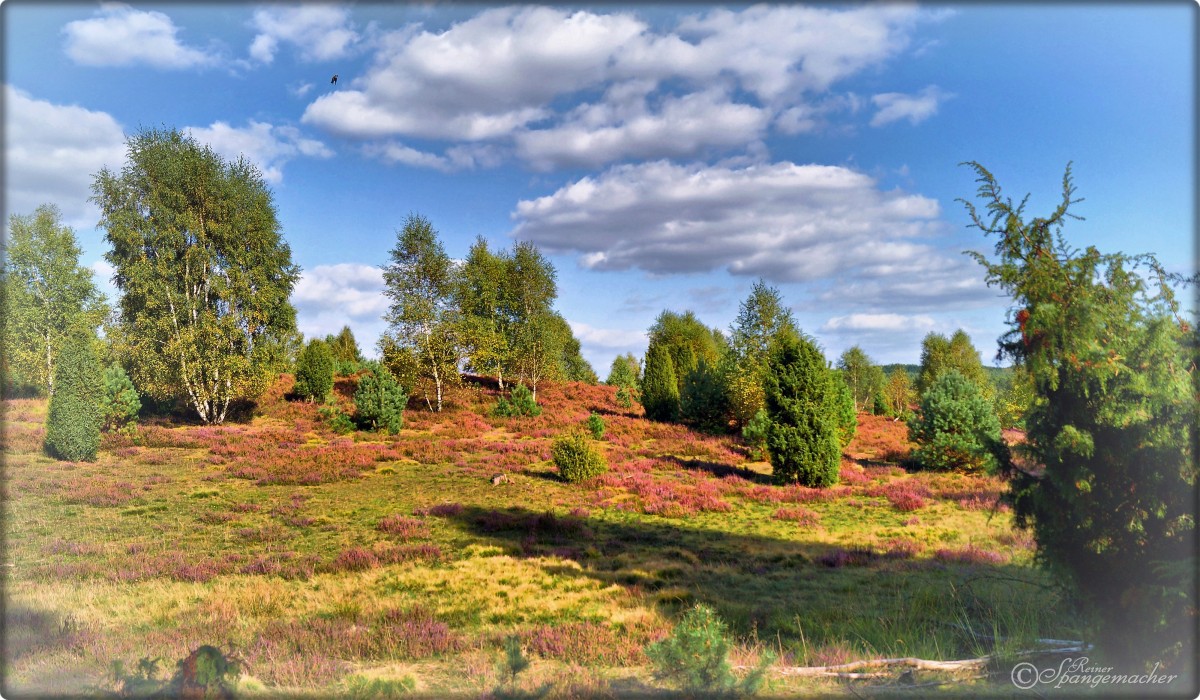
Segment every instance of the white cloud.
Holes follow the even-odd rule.
[[[376,356],[375,348],[377,340],[386,327],[381,316],[387,311],[389,302],[383,293],[384,285],[382,270],[378,267],[357,263],[342,263],[330,265],[319,265],[303,272],[293,291],[292,302],[297,310],[297,327],[309,339],[336,333],[344,326],[351,327],[362,351],[368,357]]]
[[[141,64],[163,69],[180,69],[211,66],[219,62],[216,54],[183,45],[177,36],[179,30],[168,16],[160,12],[137,10],[127,5],[116,3],[103,3],[92,19],[71,21],[61,30],[66,36],[65,49],[68,56],[76,63],[93,66],[126,66]]]
[[[940,104],[953,97],[951,93],[945,93],[935,86],[928,86],[915,95],[899,93],[886,93],[874,95],[871,100],[878,110],[871,120],[870,126],[878,127],[904,119],[908,120],[910,124],[915,125],[936,114]]]
[[[312,62],[332,60],[346,56],[360,37],[350,24],[348,8],[319,4],[312,4],[296,7],[270,7],[255,11],[251,25],[259,32],[252,41],[249,51],[252,58],[263,63],[272,63],[281,42],[289,43],[299,49],[301,59]]]
[[[303,137],[297,128],[288,126],[278,126],[250,120],[246,127],[236,128],[222,121],[215,122],[207,127],[187,127],[185,131],[201,142],[209,145],[218,153],[229,161],[243,156],[258,167],[268,182],[277,183],[282,182],[282,168],[287,161],[300,156],[326,158],[333,156],[333,151],[319,141]]]
[[[419,150],[394,141],[389,142],[370,144],[363,149],[366,154],[383,160],[390,163],[433,169],[443,172],[451,172],[474,169],[480,167],[493,167],[499,164],[500,156],[496,148],[486,145],[471,144],[449,148],[444,155]]]
[[[5,161],[5,198],[8,210],[13,213],[29,214],[41,204],[56,203],[70,225],[94,226],[99,212],[87,202],[94,174],[103,168],[119,169],[125,159],[125,136],[119,123],[109,114],[72,105],[59,105],[34,98],[24,91],[5,85],[6,132]]]
[[[849,315],[832,317],[821,327],[821,331],[832,332],[881,332],[926,331],[931,329],[937,324],[932,317],[925,315],[908,315],[893,313],[855,313]]]
[[[544,6],[489,9],[437,33],[414,25],[380,36],[373,62],[364,75],[310,103],[301,120],[340,135],[364,139],[402,137],[461,142],[500,141],[537,168],[600,164],[628,159],[683,158],[747,147],[759,142],[772,123],[786,134],[811,130],[817,117],[856,108],[856,98],[823,99],[832,84],[887,61],[908,46],[914,26],[928,14],[913,7],[891,5],[839,10],[786,6],[710,11],[683,19],[674,29],[656,30],[629,12],[568,11]],[[395,162],[447,168],[442,158],[404,146]],[[272,47],[265,44],[258,49],[265,56]]]
[[[648,336],[644,330],[632,330],[600,328],[581,322],[567,320],[573,333],[582,345],[610,350],[615,349],[621,350],[644,347],[648,341]]]
[[[615,167],[596,177],[586,177],[547,196],[517,203],[514,237],[531,240],[551,252],[577,252],[584,267],[603,270],[638,268],[656,274],[703,272],[723,268],[736,275],[757,276],[780,282],[816,281],[840,275],[883,272],[886,265],[900,271],[913,268],[937,252],[920,239],[940,230],[938,202],[922,196],[879,190],[870,177],[846,168],[785,162],[734,167],[682,166],[661,162]]]

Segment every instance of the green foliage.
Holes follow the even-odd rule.
[[[331,430],[338,434],[347,434],[354,431],[355,425],[351,417],[344,412],[335,402],[331,402],[318,408],[318,414],[324,420]]]
[[[859,346],[852,346],[839,357],[836,367],[841,371],[841,376],[850,390],[856,411],[874,411],[876,398],[881,393],[886,380],[882,368],[874,364],[870,357]]]
[[[631,391],[628,387],[621,386],[616,393],[615,397],[617,405],[622,408],[631,408],[633,401]]]
[[[948,339],[943,335],[931,332],[923,339],[921,363],[915,385],[918,395],[924,395],[944,371],[954,369],[977,387],[985,398],[990,401],[992,396],[992,385],[988,378],[977,351],[965,331],[959,329]]]
[[[367,362],[366,367],[367,372],[360,376],[354,398],[358,423],[367,428],[378,431],[386,430],[390,434],[397,434],[403,425],[403,414],[408,398],[403,389],[387,369],[378,362]]]
[[[778,483],[798,483],[811,487],[822,487],[835,484],[839,478],[840,456],[837,395],[832,377],[822,353],[812,342],[798,337],[784,335],[773,345],[764,377],[765,407],[770,420],[767,435],[767,448],[772,466],[774,480]]]
[[[117,687],[117,696],[125,698],[193,698],[211,700],[232,700],[236,694],[241,668],[240,662],[227,656],[215,647],[203,644],[178,662],[173,676],[167,681],[158,679],[160,658],[141,658],[132,672],[127,672],[121,660],[113,661],[110,667],[110,676]]]
[[[642,384],[642,403],[645,409],[646,416],[652,420],[670,422],[678,419],[680,410],[680,399],[674,363],[668,350],[664,345],[651,343],[647,353],[645,372]]]
[[[998,377],[994,384],[993,409],[1002,427],[1024,429],[1026,415],[1031,410],[1036,399],[1030,374],[1021,367],[1014,367]]]
[[[131,380],[119,364],[113,363],[102,373],[103,391],[101,398],[100,413],[103,430],[129,433],[135,431],[138,414],[142,406],[139,396]]]
[[[454,266],[438,238],[438,234],[427,218],[411,213],[407,218],[390,253],[390,263],[384,268],[385,294],[391,302],[386,318],[389,325],[386,342],[409,350],[414,361],[417,378],[429,380],[427,386],[420,385],[429,410],[442,411],[445,386],[458,381],[458,365],[461,358],[458,340],[460,314],[453,300],[458,284]]]
[[[501,292],[501,308],[507,351],[505,362],[506,371],[531,387],[534,397],[541,379],[555,376],[560,370],[563,354],[572,335],[564,319],[551,309],[557,294],[556,271],[551,263],[544,257],[532,242],[515,243],[512,250],[504,259],[504,274]]]
[[[260,172],[245,158],[227,163],[210,148],[177,130],[144,130],[127,139],[127,163],[118,175],[104,168],[94,179],[93,198],[102,212],[100,224],[111,247],[105,258],[115,271],[113,280],[120,292],[118,331],[112,335],[137,386],[156,400],[182,397],[206,423],[223,423],[232,401],[255,397],[275,378],[283,340],[295,327],[295,311],[288,299],[300,274],[281,235],[272,196]]]
[[[913,398],[913,391],[911,381],[908,373],[903,367],[895,367],[888,377],[887,382],[883,390],[883,396],[885,403],[886,415],[895,419],[907,418]]]
[[[669,311],[662,311],[649,330],[649,345],[663,348],[670,357],[676,380],[676,393],[681,396],[687,376],[703,361],[711,367],[716,367],[728,344],[719,330],[706,327],[691,311],[680,314]],[[647,372],[650,360],[647,356]]]
[[[347,325],[335,336],[331,334],[324,339],[330,350],[335,365],[352,366],[362,362],[363,358],[356,340],[352,331]]]
[[[0,297],[3,301],[0,315],[3,319],[4,377],[5,391],[9,393],[19,387],[34,387],[45,396],[54,393],[55,368],[66,342],[75,334],[93,334],[102,323],[108,311],[104,298],[94,284],[92,271],[77,262],[81,253],[73,229],[62,224],[60,211],[52,205],[42,205],[30,216],[10,215],[8,236],[4,248],[5,260],[0,269]]]
[[[553,443],[551,452],[554,463],[558,467],[560,475],[567,482],[576,483],[599,475],[607,471],[608,466],[603,454],[592,445],[592,441],[583,432],[573,431],[557,438]]]
[[[460,341],[465,352],[467,369],[477,374],[495,376],[502,379],[509,350],[505,332],[507,319],[503,303],[506,280],[506,261],[504,256],[491,253],[484,237],[477,237],[460,269],[455,292],[455,302],[460,312]]]
[[[501,397],[491,413],[497,417],[535,417],[541,414],[542,410],[536,401],[530,389],[523,384],[518,384],[512,389],[510,398]]]
[[[760,279],[755,284],[750,295],[741,303],[738,314],[730,329],[730,351],[733,367],[725,372],[733,417],[737,424],[745,426],[765,404],[763,377],[771,345],[783,335],[801,337],[791,312],[784,303],[778,290]]]
[[[728,657],[731,648],[726,625],[712,609],[702,604],[697,604],[686,612],[669,636],[646,647],[645,653],[651,662],[656,678],[670,682],[692,697],[736,697],[753,695],[759,690],[765,678],[766,667],[774,660],[770,655],[764,655],[762,664],[740,683],[732,672]]]
[[[1000,425],[987,400],[982,397],[976,385],[954,369],[948,369],[940,374],[929,389],[921,398],[919,412],[909,425],[909,438],[919,445],[913,453],[913,459],[927,468],[942,470],[956,469],[992,471],[996,461],[987,447],[1000,439]]]
[[[600,440],[604,438],[606,431],[606,426],[604,420],[596,413],[592,412],[586,421],[586,425],[593,439]]]
[[[839,444],[841,448],[846,447],[853,438],[857,430],[857,413],[854,399],[851,390],[846,383],[844,374],[840,372],[832,372],[833,392],[833,405],[834,417],[837,428]]]
[[[604,382],[610,386],[624,387],[630,389],[637,389],[641,382],[641,366],[637,358],[631,352],[617,357],[613,360],[608,377]]]
[[[515,681],[516,677],[530,666],[530,661],[524,654],[519,636],[511,635],[505,638],[504,644],[505,656],[502,668],[503,672],[508,678],[509,682]]]
[[[725,382],[718,369],[702,359],[697,364],[696,368],[689,373],[685,379],[680,401],[680,416],[703,430],[722,432],[728,430],[730,405]]]
[[[55,391],[51,398],[48,410],[44,448],[47,454],[57,459],[71,461],[93,461],[100,446],[100,432],[102,423],[101,404],[103,385],[100,371],[92,347],[91,337],[75,336],[64,343],[54,376]]]
[[[1017,524],[1033,528],[1042,560],[1071,580],[1098,624],[1098,650],[1114,663],[1187,667],[1196,659],[1194,616],[1196,606],[1195,517],[1197,406],[1195,376],[1197,336],[1180,317],[1172,285],[1176,281],[1152,255],[1103,254],[1091,247],[1081,251],[1070,247],[1061,233],[1075,200],[1069,165],[1063,178],[1061,203],[1049,216],[1025,220],[1024,201],[1014,205],[984,166],[972,162],[987,216],[965,201],[974,226],[996,239],[995,258],[972,254],[986,270],[988,283],[1010,294],[1009,331],[1000,339],[1000,352],[1029,374],[1035,397],[1025,419],[1024,462],[1040,465],[1035,472],[1014,461],[1003,444],[994,445],[1003,472],[1008,478]],[[1171,571],[1189,571],[1182,580]]]
[[[756,459],[767,459],[767,439],[770,423],[770,419],[765,409],[760,409],[755,415],[742,429],[743,438],[752,451],[752,457]]]
[[[297,361],[295,376],[294,394],[310,402],[325,400],[331,393],[334,382],[334,357],[330,347],[326,342],[314,338],[303,348]]]

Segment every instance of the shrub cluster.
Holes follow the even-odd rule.
[[[329,347],[323,340],[315,339],[307,344],[301,352],[297,361],[294,394],[310,402],[317,400],[323,401],[330,393],[333,387],[334,359]]]
[[[687,696],[726,697],[755,694],[764,682],[766,667],[774,660],[769,653],[764,655],[761,665],[739,683],[732,671],[728,658],[731,644],[726,635],[726,625],[712,609],[698,603],[686,613],[668,637],[647,647],[645,651],[653,666],[656,677],[676,684]]]
[[[596,413],[592,412],[586,421],[586,425],[590,433],[595,440],[602,440],[606,432],[606,426],[604,420]]]
[[[398,433],[403,424],[403,412],[407,404],[408,397],[391,373],[382,365],[377,362],[370,362],[365,364],[367,372],[360,377],[358,387],[354,397],[358,421],[363,427],[378,431],[385,430],[392,435]]]
[[[493,410],[493,415],[497,417],[518,417],[525,416],[534,417],[541,414],[541,408],[533,397],[531,390],[523,384],[518,384],[511,390],[511,398],[501,397]]]
[[[100,410],[103,430],[129,433],[136,429],[136,420],[142,405],[138,394],[132,382],[120,364],[113,363],[103,374],[103,391]]]
[[[562,478],[568,482],[575,483],[600,475],[607,471],[608,465],[603,455],[593,447],[589,438],[583,433],[573,431],[556,439],[553,444],[551,454]]]
[[[909,424],[910,439],[920,445],[913,453],[914,460],[930,469],[963,469],[970,470],[995,469],[995,459],[987,448],[988,442],[1000,440],[1000,425],[988,401],[982,396],[978,387],[955,369],[950,369],[937,376],[928,390],[921,398],[919,415]]]

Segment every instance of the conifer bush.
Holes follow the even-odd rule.
[[[136,429],[136,420],[142,405],[138,394],[132,382],[122,367],[114,362],[103,374],[103,390],[100,410],[103,430],[127,433]]]
[[[387,369],[377,362],[366,363],[367,372],[361,376],[354,398],[359,425],[372,430],[380,431],[385,430],[391,434],[398,433],[403,424],[403,414],[408,398],[403,389]]]
[[[918,444],[912,458],[926,468],[941,470],[958,469],[973,470],[993,470],[997,463],[988,448],[989,443],[1000,440],[1000,425],[989,402],[982,396],[976,384],[953,368],[939,374],[921,400],[919,413],[909,425],[910,439]]]
[[[616,403],[621,408],[631,408],[633,404],[631,390],[627,387],[621,385],[616,393]]]
[[[608,465],[603,455],[592,445],[592,441],[582,432],[574,431],[555,439],[551,452],[553,460],[564,480],[571,483],[577,483],[604,473],[608,470]]]
[[[497,417],[520,417],[524,416],[535,417],[541,414],[541,408],[537,403],[530,389],[523,384],[518,384],[512,390],[510,398],[501,397],[493,410],[493,415]]]
[[[587,427],[594,440],[602,440],[606,432],[606,426],[604,420],[597,414],[593,411],[589,416],[586,422]]]
[[[857,427],[857,414],[854,397],[842,374],[833,372],[833,385],[834,393],[833,397],[835,417],[837,425],[840,448],[845,448],[851,441],[856,433]]]
[[[680,415],[704,431],[721,432],[728,430],[731,407],[728,391],[719,370],[702,359],[697,362],[697,367],[686,376],[680,400]]]
[[[646,416],[652,420],[670,422],[678,420],[680,412],[680,396],[674,363],[668,351],[663,345],[651,345],[648,351],[642,386],[642,402],[645,409]]]
[[[770,419],[765,409],[759,409],[752,419],[742,428],[742,436],[752,453],[752,457],[759,459],[765,459],[767,455],[767,437]]]
[[[333,386],[334,360],[330,347],[322,340],[314,339],[307,344],[301,352],[297,362],[294,390],[296,395],[310,402],[323,401],[331,393]]]
[[[775,482],[783,484],[797,483],[810,487],[831,486],[839,480],[840,450],[834,382],[822,352],[808,340],[784,335],[772,346],[763,383],[769,423],[766,442]]]
[[[740,683],[733,674],[728,655],[731,648],[726,625],[712,609],[698,603],[686,613],[668,637],[647,647],[644,654],[650,659],[656,677],[676,685],[687,695],[693,697],[735,697],[755,694],[762,685],[767,667],[774,659],[766,653],[759,667]]]
[[[93,461],[99,448],[102,421],[101,406],[103,387],[101,374],[93,351],[91,338],[80,336],[69,340],[64,344],[55,373],[54,384],[55,390],[49,403],[44,448],[47,454],[57,459],[71,461]]]

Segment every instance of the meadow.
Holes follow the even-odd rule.
[[[664,693],[643,652],[646,645],[665,636],[681,613],[697,601],[715,608],[735,637],[734,664],[751,667],[768,651],[774,658],[763,697],[904,690],[892,668],[857,678],[789,675],[787,668],[896,657],[943,660],[1014,654],[1042,638],[1078,639],[1082,631],[1050,577],[1033,566],[1034,544],[1000,501],[1005,483],[987,475],[909,471],[898,465],[911,450],[904,423],[864,414],[842,460],[840,485],[824,490],[771,485],[769,464],[755,460],[738,439],[645,420],[639,406],[619,408],[613,387],[546,383],[539,389],[540,417],[496,418],[489,413],[501,392],[485,379],[454,389],[442,414],[410,407],[400,434],[333,433],[319,417],[317,405],[287,400],[291,379],[284,375],[246,421],[213,427],[155,419],[142,423],[136,437],[107,434],[97,462],[57,462],[41,454],[45,401],[21,398],[4,402],[6,684],[11,694],[111,692],[110,665],[158,657],[167,670],[201,644],[216,645],[243,664],[243,693],[452,696],[540,693],[548,697],[642,695]],[[562,482],[549,456],[553,437],[583,424],[593,411],[604,419],[608,473],[578,485]],[[991,676],[917,671],[924,692],[1014,694],[1001,660]],[[501,671],[505,639],[517,637],[533,665],[514,680]],[[350,411],[353,381],[340,377],[335,398]]]

